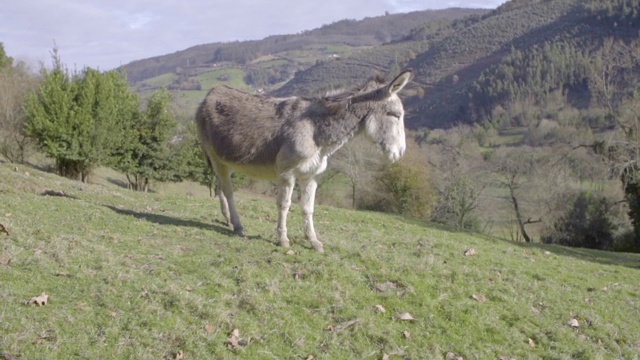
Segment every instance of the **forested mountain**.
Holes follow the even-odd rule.
[[[130,81],[141,92],[164,86],[181,93],[176,97],[182,105],[185,114],[190,114],[208,89],[216,83],[224,83],[250,91],[265,91],[277,96],[300,95],[317,95],[327,90],[357,84],[377,72],[394,74],[406,67],[414,68],[416,76],[405,97],[407,126],[411,128],[449,127],[454,124],[493,121],[501,117],[500,113],[521,106],[522,101],[542,103],[552,94],[563,96],[576,107],[593,105],[593,85],[589,88],[591,66],[590,59],[595,51],[602,49],[604,38],[616,39],[628,44],[638,37],[638,3],[631,0],[511,0],[494,11],[463,9],[452,9],[380,16],[357,21],[344,20],[299,34],[271,36],[261,40],[201,45],[172,54],[134,62],[124,66]]]
[[[413,97],[407,104],[412,110],[411,124],[415,127],[426,125],[434,127],[455,123],[468,123],[490,119],[494,110],[499,106],[503,108],[514,102],[529,98],[540,103],[551,93],[558,91],[560,95],[568,96],[578,103],[589,102],[594,89],[589,89],[590,69],[594,52],[601,49],[606,38],[619,40],[626,44],[637,38],[640,25],[638,15],[639,3],[626,0],[605,2],[599,1],[556,0],[552,1],[512,1],[462,31],[442,41],[407,65],[417,69],[416,83],[425,88],[425,98]]]
[[[487,10],[451,8],[453,9],[418,11],[407,13],[393,14],[356,20],[346,19],[311,30],[296,34],[270,36],[261,40],[244,41],[204,44],[171,54],[132,62],[124,66],[130,81],[134,83],[163,74],[175,72],[177,68],[182,68],[206,66],[221,62],[230,62],[239,65],[245,65],[264,55],[283,53],[290,51],[303,50],[319,45],[330,46],[367,47],[376,46],[403,38],[413,30],[421,27],[427,22],[444,22],[474,14],[482,14]]]
[[[514,0],[483,16],[464,19],[431,31],[414,31],[403,40],[375,48],[338,61],[319,64],[301,72],[276,92],[279,96],[314,90],[312,84],[322,79],[328,84],[348,83],[375,69],[396,71],[403,67],[411,67],[417,72],[413,83],[416,93],[405,102],[408,112],[407,122],[410,127],[447,127],[453,124],[478,122],[490,118],[493,110],[528,94],[540,98],[537,94],[548,94],[554,90],[567,91],[570,87],[573,95],[589,95],[585,61],[579,64],[581,58],[588,59],[591,52],[600,48],[605,37],[627,41],[638,37],[638,3],[629,0],[609,1],[551,0]],[[507,79],[500,72],[510,71],[513,75]],[[540,77],[555,72],[554,79]],[[533,73],[527,73],[532,67],[538,67]]]

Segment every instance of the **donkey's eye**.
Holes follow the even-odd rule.
[[[390,116],[394,117],[399,119],[401,116],[401,114],[397,112],[387,112],[387,115]]]

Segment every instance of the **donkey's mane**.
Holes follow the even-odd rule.
[[[329,106],[333,103],[339,103],[349,98],[372,90],[386,83],[386,81],[384,76],[378,73],[370,77],[363,85],[355,87],[351,89],[338,89],[327,91],[323,97],[321,98],[325,104]]]

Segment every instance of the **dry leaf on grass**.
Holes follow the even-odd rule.
[[[577,329],[581,326],[576,318],[573,318],[567,322],[567,325],[575,329]]]
[[[116,313],[118,312],[112,311],[108,311],[108,313],[109,317],[114,318],[116,318],[118,314]]]
[[[475,249],[473,248],[471,248],[469,249],[464,252],[464,256],[470,257],[471,256],[475,256],[477,254]]]
[[[4,256],[0,256],[0,265],[7,266],[9,266],[11,262],[11,258]]]
[[[184,253],[184,252],[188,252],[191,250],[188,247],[180,245],[176,245],[177,250]]]
[[[39,306],[42,306],[47,305],[48,300],[48,296],[44,291],[40,296],[34,297],[31,298],[27,303],[27,305],[30,305],[35,304]]]
[[[392,290],[393,290],[397,289],[397,285],[393,282],[389,281],[388,281],[375,285],[375,289],[380,292],[382,293],[386,293]]]
[[[411,333],[408,331],[406,330],[402,332],[403,337],[407,339],[410,339],[411,337]]]
[[[204,328],[207,333],[210,333],[215,332],[216,328],[216,327],[210,324],[206,324]]]
[[[481,303],[483,303],[487,301],[487,299],[484,295],[480,294],[473,294],[472,297],[475,300]]]
[[[388,354],[384,353],[382,357],[382,360],[390,360],[390,356]]]
[[[11,354],[7,353],[3,353],[2,355],[1,353],[1,359],[6,360],[18,360],[20,359],[19,356],[18,356]]]
[[[540,313],[540,310],[535,307],[532,306],[530,309],[532,313],[536,315],[540,315],[541,311]]]
[[[10,235],[8,231],[4,225],[2,224],[0,224],[0,233],[3,233],[7,235],[8,236]]]
[[[530,347],[534,348],[536,345],[533,339],[529,338],[528,341],[528,342],[530,346]]]
[[[194,288],[190,287],[192,286],[188,286],[184,289],[189,292],[194,291]]]
[[[456,354],[452,352],[447,352],[446,356],[446,360],[464,360],[464,358],[463,357]]]
[[[289,250],[284,254],[286,255],[291,256],[295,255],[295,251],[291,249]]]
[[[184,355],[183,350],[180,350],[176,353],[175,360],[184,360]]]
[[[499,360],[516,360],[516,359],[510,356],[501,356],[500,355]]]
[[[382,305],[378,304],[379,305],[375,305],[375,307],[374,307],[377,312],[381,313],[385,313],[386,311],[386,310]]]
[[[315,360],[315,357],[313,355],[309,355],[304,359],[307,360]]]
[[[238,329],[234,329],[231,334],[231,335],[227,340],[227,347],[230,349],[237,349],[243,347],[247,345],[247,342],[240,339],[240,334]]]
[[[39,345],[43,344],[46,341],[55,341],[57,337],[55,331],[53,330],[46,330],[39,335],[38,336],[34,342],[34,344]]]
[[[415,320],[415,319],[410,313],[406,312],[402,313],[400,313],[395,315],[394,318],[398,320],[411,321]]]
[[[337,333],[350,327],[356,324],[361,322],[361,320],[359,319],[355,319],[353,320],[347,321],[337,325],[335,327],[331,325],[327,326],[327,330],[331,332]]]

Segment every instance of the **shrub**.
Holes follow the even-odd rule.
[[[572,205],[565,214],[559,217],[546,232],[543,236],[543,241],[547,243],[552,243],[575,247],[581,247],[605,250],[613,250],[615,246],[617,228],[615,222],[615,215],[612,209],[614,205],[610,200],[605,197],[587,192],[581,192],[576,197]]]

